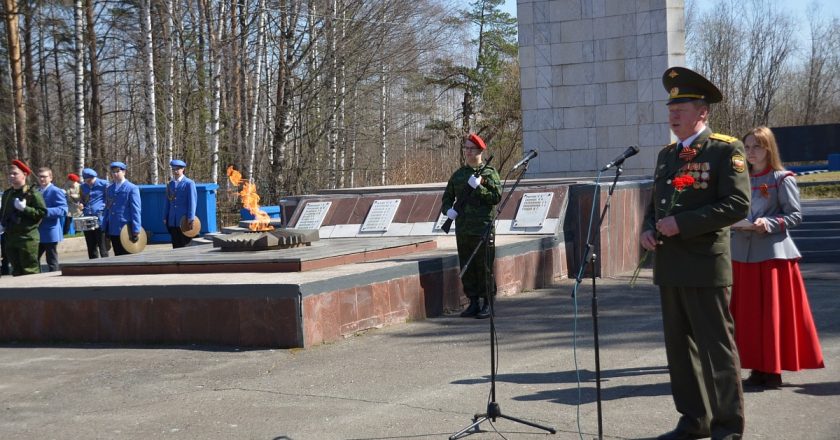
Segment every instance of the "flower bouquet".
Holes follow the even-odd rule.
[[[673,178],[671,183],[674,188],[674,192],[672,193],[669,205],[661,214],[659,218],[663,218],[669,216],[674,207],[679,205],[677,202],[680,195],[687,189],[693,186],[696,180],[689,173]],[[653,251],[646,250],[639,262],[634,271],[629,284],[630,288],[635,287],[639,274],[642,268],[646,263]],[[657,231],[657,242],[659,242],[660,235]]]

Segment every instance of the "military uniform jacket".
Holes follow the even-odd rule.
[[[166,192],[167,202],[164,209],[164,216],[166,223],[169,227],[179,227],[181,216],[185,216],[188,221],[193,220],[195,216],[197,197],[196,187],[194,181],[184,176],[180,181],[170,180],[166,188]]]
[[[94,184],[91,186],[86,183],[81,185],[81,200],[84,206],[83,211],[83,216],[96,216],[99,220],[100,225],[102,225],[104,220],[105,198],[105,191],[108,186],[108,182],[99,178],[95,178]]]
[[[73,181],[69,181],[64,188],[66,196],[68,208],[68,212],[70,216],[75,217],[79,215],[80,211],[78,205],[81,199],[81,184]]]
[[[40,240],[40,235],[38,231],[38,226],[41,220],[46,214],[47,209],[43,198],[40,192],[25,185],[20,189],[8,188],[3,194],[0,203],[0,221],[5,229],[4,235],[7,245],[20,245],[29,242],[33,242],[37,244]],[[14,207],[14,198],[26,200],[27,207],[20,211]]]
[[[105,194],[105,202],[104,223],[101,229],[111,236],[119,236],[121,229],[124,225],[128,225],[130,233],[138,234],[141,227],[141,201],[138,187],[126,179],[122,184],[119,185],[113,181],[107,188]]]
[[[499,174],[494,168],[487,166],[481,172],[482,182],[471,194],[469,200],[455,220],[456,233],[471,235],[482,235],[487,225],[495,219],[495,211],[494,206],[501,201],[501,184]],[[468,186],[468,181],[478,168],[472,168],[467,164],[454,172],[449,181],[442,197],[442,203],[440,211],[443,215],[452,207],[456,200],[463,192],[464,188]]]
[[[759,218],[765,218],[767,233],[760,233],[753,231],[732,229],[732,260],[751,263],[775,259],[800,259],[801,255],[789,234],[788,230],[799,225],[802,221],[802,215],[798,187],[793,173],[785,170],[774,170],[768,169],[750,177],[752,192],[749,219],[750,223]]]
[[[64,219],[68,213],[68,207],[65,192],[61,189],[51,184],[41,191],[47,209],[46,214],[39,225],[40,243],[56,243],[63,240],[63,229]]]
[[[657,236],[661,242],[656,249],[654,261],[654,283],[661,286],[686,287],[716,287],[731,286],[732,279],[729,226],[747,216],[749,212],[750,189],[743,144],[735,138],[725,135],[713,134],[707,128],[689,145],[694,151],[694,157],[687,161],[679,157],[676,142],[659,151],[655,170],[652,197],[647,209],[643,229],[656,231],[655,222],[669,215],[674,215],[680,233],[672,237]],[[668,213],[671,198],[674,193],[673,177],[690,174],[696,179],[695,184],[682,192],[677,199],[676,206]]]

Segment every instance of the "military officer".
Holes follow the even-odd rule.
[[[4,191],[0,203],[0,232],[4,237],[4,253],[11,266],[13,276],[39,273],[38,248],[40,240],[38,225],[42,218],[46,215],[47,209],[41,193],[27,184],[27,178],[32,172],[25,163],[19,160],[13,160],[9,168],[8,177],[11,187]]]
[[[166,200],[163,220],[172,238],[172,248],[181,248],[190,243],[191,237],[186,236],[180,228],[181,217],[185,217],[189,228],[192,228],[195,221],[195,216],[197,197],[196,187],[194,181],[185,176],[186,162],[177,159],[170,162],[172,177],[166,188]]]
[[[105,194],[105,209],[103,217],[103,230],[109,235],[115,255],[123,255],[129,253],[120,242],[120,232],[123,226],[128,225],[128,234],[132,243],[136,243],[139,238],[141,223],[141,201],[138,187],[125,178],[126,166],[123,162],[116,162],[110,163],[110,170],[113,181],[107,188]]]
[[[495,206],[501,201],[501,186],[499,174],[493,167],[483,165],[483,154],[487,147],[483,139],[472,132],[463,141],[463,149],[466,160],[466,164],[454,172],[450,178],[442,198],[441,213],[454,220],[456,238],[460,267],[462,268],[481,241],[482,235],[486,228],[495,218]],[[488,318],[490,314],[489,304],[496,291],[493,269],[495,252],[491,230],[489,250],[485,249],[487,242],[479,250],[462,278],[463,291],[469,300],[469,306],[461,313],[462,317]],[[461,213],[452,208],[457,197],[462,197],[467,186],[473,189]],[[480,169],[480,175],[475,175]],[[482,303],[478,304],[481,297]]]
[[[654,281],[660,288],[665,344],[674,403],[681,416],[675,429],[659,437],[663,439],[690,439],[711,437],[715,439],[740,439],[744,429],[743,393],[740,378],[740,364],[733,334],[733,321],[729,308],[732,281],[729,226],[746,217],[749,211],[750,189],[743,144],[735,138],[712,132],[706,125],[711,104],[722,100],[722,95],[715,85],[699,74],[683,67],[671,67],[663,73],[662,82],[668,94],[669,126],[679,142],[667,146],[659,152],[655,168],[653,193],[645,217],[640,240],[644,249],[655,250]],[[675,190],[674,177],[692,176],[693,184],[677,194],[677,203],[669,210],[671,198]]]
[[[98,178],[98,173],[94,170],[90,168],[84,168],[82,174],[84,183],[81,186],[81,202],[83,215],[89,217],[96,217],[98,221],[98,225],[95,229],[84,231],[84,235],[89,259],[104,258],[108,257],[108,240],[107,231],[103,230],[105,203],[105,194],[108,182]]]

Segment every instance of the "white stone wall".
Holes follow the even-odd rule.
[[[672,141],[667,121],[666,93],[661,83],[661,75],[671,65],[685,65],[684,28],[684,0],[518,0],[519,39],[524,148],[538,150],[539,156],[529,164],[528,177],[557,177],[590,176],[631,145],[638,145],[642,152],[627,160],[623,168],[625,175],[651,175],[658,150]]]

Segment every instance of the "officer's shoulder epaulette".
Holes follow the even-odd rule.
[[[661,151],[669,150],[675,148],[678,143],[676,142],[674,142],[663,147]]]
[[[738,140],[736,137],[734,137],[727,135],[718,133],[714,133],[709,136],[710,139],[721,141],[726,143],[730,143],[730,144]]]

